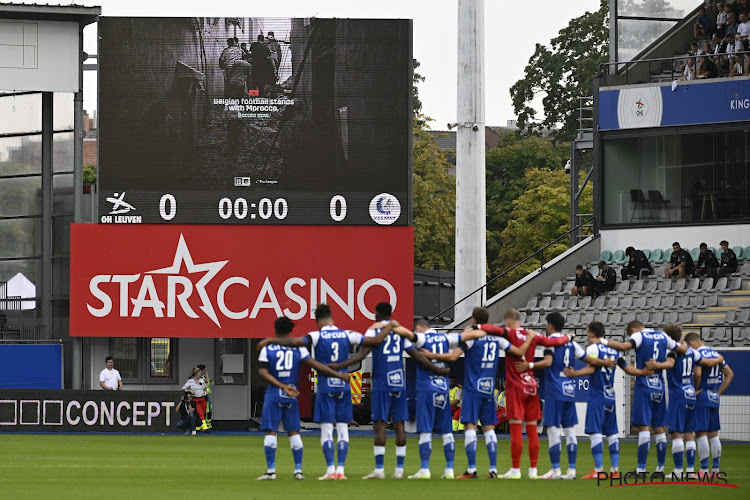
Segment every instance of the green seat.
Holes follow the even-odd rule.
[[[746,260],[750,260],[750,246],[746,246],[743,250],[742,253],[743,259]]]
[[[665,262],[669,262],[671,258],[672,252],[673,254],[673,250],[670,246],[670,248],[664,250],[664,256]]]
[[[613,256],[613,260],[614,264],[621,265],[628,261],[630,259],[624,254],[626,253],[622,250],[616,250]]]
[[[601,260],[605,261],[610,266],[613,262],[612,255],[611,251],[607,250],[603,250],[600,255],[599,259],[596,260],[589,263],[591,265],[597,265]]]
[[[649,249],[642,249],[642,251],[648,260],[649,259],[651,258],[651,250]]]
[[[665,262],[664,254],[662,250],[657,248],[650,252],[650,258],[651,262],[656,264],[660,264]]]
[[[738,246],[734,246],[736,247],[732,247],[732,249],[735,253],[737,257],[738,261],[743,261],[747,259],[749,257],[743,251],[742,247]]]
[[[696,247],[697,248],[693,248],[690,250],[690,254],[694,261],[697,261],[699,257],[700,253],[700,248]]]
[[[721,254],[717,254],[717,252],[716,248],[709,246],[708,249],[709,250],[715,254],[715,255],[719,256]]]

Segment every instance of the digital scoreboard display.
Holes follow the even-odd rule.
[[[101,223],[136,224],[411,225],[412,55],[412,24],[410,20],[379,20],[239,17],[157,18],[102,17],[99,23],[99,219]]]

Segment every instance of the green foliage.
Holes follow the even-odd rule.
[[[421,63],[415,59],[413,59],[413,70],[414,68],[413,77],[413,113],[418,125],[422,127],[426,125],[425,119],[421,115],[422,103],[419,97],[418,84],[425,81],[425,77],[421,75],[416,71],[418,67],[420,67]]]
[[[501,235],[512,218],[511,214],[514,209],[514,201],[525,192],[528,187],[527,171],[533,168],[562,171],[562,167],[569,156],[569,148],[567,144],[554,144],[550,139],[536,136],[521,138],[516,134],[504,134],[501,139],[500,147],[487,150],[486,155],[487,217],[487,259],[492,277],[502,270],[493,264],[498,258],[504,242]]]
[[[497,259],[490,264],[494,275],[498,274],[542,248],[569,230],[570,192],[570,176],[562,169],[549,170],[542,168],[531,168],[525,174],[526,187],[521,195],[513,202],[507,225],[500,235],[500,248]],[[541,261],[546,262],[563,252],[569,248],[569,238],[563,238],[543,252],[543,260],[537,258],[531,259],[500,280],[492,289],[499,290],[508,286],[540,266]],[[582,212],[590,212],[593,204],[593,186],[589,183],[580,198],[580,208]]]
[[[88,164],[89,165],[84,165],[83,170],[83,186],[90,185],[96,185],[97,181],[97,169],[96,165]]]
[[[421,124],[431,121],[422,115],[417,115],[414,119],[413,164],[413,203],[414,225],[414,268],[431,268],[436,265],[445,270],[453,270],[455,258],[455,179],[450,173],[452,166],[447,160],[446,151],[438,146],[436,140]]]
[[[515,112],[518,118],[518,126],[526,133],[537,133],[545,129],[551,129],[558,124],[562,124],[562,129],[553,131],[553,137],[557,140],[569,141],[573,139],[578,128],[578,98],[592,95],[592,77],[597,74],[599,65],[608,61],[609,19],[609,1],[601,0],[600,10],[593,12],[587,12],[582,16],[573,19],[550,43],[550,47],[537,43],[535,52],[530,59],[523,78],[515,83],[510,90]],[[536,119],[536,111],[531,105],[536,96],[542,96],[544,119],[540,121]]]

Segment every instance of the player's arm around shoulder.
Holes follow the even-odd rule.
[[[720,395],[724,393],[731,383],[734,377],[734,373],[731,369],[728,364],[724,363],[722,367],[722,372],[724,376],[722,383],[717,392]]]
[[[348,373],[342,373],[335,370],[332,367],[324,365],[311,357],[306,357],[303,361],[319,373],[325,376],[333,378],[338,378],[345,381],[349,381],[350,377]]]

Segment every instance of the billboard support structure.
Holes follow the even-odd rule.
[[[458,0],[458,74],[457,117],[456,224],[455,301],[460,300],[483,287],[486,281],[486,216],[485,143],[484,45],[484,0]],[[482,305],[485,294],[483,290],[475,293],[473,297],[456,305],[455,318],[462,319],[470,316],[472,307]]]

